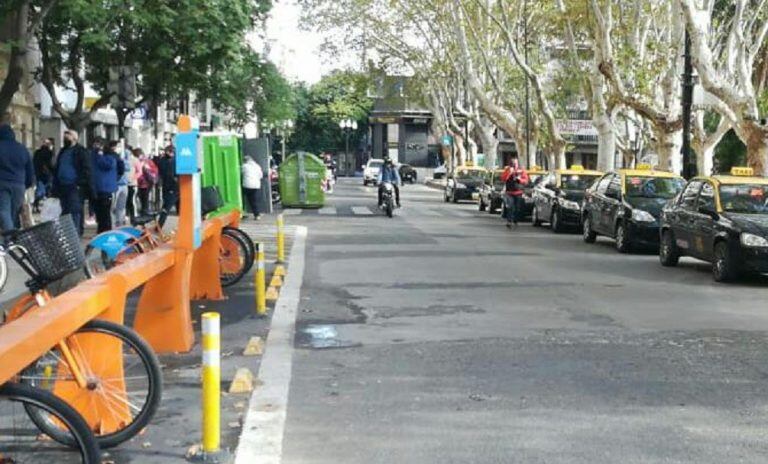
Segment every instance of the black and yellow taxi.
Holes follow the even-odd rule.
[[[527,217],[532,215],[534,202],[533,197],[535,187],[547,176],[548,172],[540,166],[532,166],[527,172],[529,178],[529,182],[523,189],[524,211],[524,216]]]
[[[477,201],[479,197],[480,186],[484,184],[484,178],[487,172],[485,168],[468,165],[457,167],[453,172],[449,174],[446,183],[444,194],[444,201],[456,203],[461,200],[468,200]]]
[[[678,197],[664,208],[661,218],[661,244],[659,253],[661,264],[665,266],[675,266],[681,256],[689,256],[711,262],[714,280],[719,282],[732,281],[745,272],[768,273],[768,178],[755,176],[751,168],[734,168],[729,175],[719,175],[693,178]]]
[[[502,206],[505,185],[501,180],[501,174],[505,171],[502,169],[488,170],[483,183],[480,187],[478,203],[479,211],[488,211],[490,215],[496,213]]]
[[[534,226],[539,226],[544,222],[549,222],[552,230],[558,233],[569,227],[573,228],[580,226],[582,204],[586,190],[604,173],[598,171],[588,170],[579,165],[574,165],[569,169],[563,169],[555,170],[544,175],[533,189],[533,203],[531,217]]]
[[[605,174],[587,191],[582,213],[583,240],[588,243],[594,243],[598,234],[615,239],[616,249],[622,253],[630,252],[634,246],[658,247],[659,239],[660,215],[665,204],[679,193],[685,185],[685,180],[680,176],[670,172],[655,170],[649,165],[639,165],[634,169],[621,169]]]

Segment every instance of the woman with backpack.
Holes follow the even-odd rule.
[[[501,179],[505,184],[505,196],[504,194],[506,227],[510,229],[513,222],[516,228],[521,217],[521,214],[524,207],[523,192],[523,188],[529,183],[529,177],[526,170],[519,166],[518,158],[513,158],[502,174]]]
[[[159,171],[157,166],[150,158],[146,156],[140,148],[136,148],[133,153],[138,152],[138,162],[135,167],[135,175],[137,184],[138,194],[140,205],[140,215],[146,215],[149,211],[149,196],[151,191],[158,182],[159,178]]]

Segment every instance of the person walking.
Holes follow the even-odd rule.
[[[127,198],[128,194],[127,177],[126,161],[120,151],[120,143],[114,140],[109,142],[107,147],[106,154],[114,159],[116,163],[117,188],[112,198],[112,202],[110,210],[111,215],[112,227],[121,227],[125,225],[125,218]]]
[[[27,148],[15,140],[15,134],[4,116],[0,122],[0,229],[7,231],[16,229],[20,227],[19,215],[24,202],[25,190],[34,185],[35,181],[32,159]]]
[[[33,164],[36,180],[36,184],[35,197],[32,210],[36,213],[40,213],[40,203],[44,198],[50,194],[50,190],[52,178],[52,171],[54,140],[53,138],[46,138],[38,149],[33,153]]]
[[[57,157],[54,171],[53,188],[61,203],[62,215],[70,214],[72,218],[80,236],[84,233],[84,201],[92,195],[91,157],[87,149],[78,143],[79,136],[77,132],[69,130],[64,132],[64,144]]]
[[[96,219],[97,227],[97,233],[101,233],[112,229],[112,218],[111,211],[113,196],[117,189],[118,178],[117,169],[117,157],[103,150],[97,150],[92,151],[93,180],[94,192],[92,197],[93,201],[93,208]]]
[[[511,162],[505,169],[501,176],[501,180],[505,183],[505,194],[504,198],[505,204],[506,227],[510,229],[513,223],[516,228],[524,207],[523,200],[523,187],[527,185],[529,181],[529,177],[526,170],[519,166],[518,158],[513,158]]]
[[[140,214],[144,215],[149,213],[150,207],[150,193],[158,181],[159,176],[157,166],[150,158],[146,156],[140,148],[136,148],[134,152],[138,151],[138,162],[135,170],[137,181],[138,195],[140,203]]]
[[[126,211],[130,220],[132,220],[136,215],[136,210],[137,176],[138,165],[139,161],[138,154],[134,153],[133,147],[127,146],[124,152],[124,156],[126,173],[127,188]]]
[[[245,156],[243,165],[241,167],[243,191],[253,214],[255,220],[261,219],[258,206],[258,201],[263,175],[263,171],[260,165],[250,156]]]
[[[168,145],[164,151],[164,156],[159,159],[157,164],[159,172],[162,192],[162,206],[161,210],[160,223],[163,224],[173,208],[176,208],[178,214],[178,201],[179,197],[178,188],[178,180],[176,175],[175,152],[173,145]]]

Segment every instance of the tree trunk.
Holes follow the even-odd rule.
[[[614,127],[607,115],[596,115],[593,120],[598,132],[598,138],[597,169],[604,172],[609,172],[615,168],[616,139],[616,135]]]
[[[753,169],[756,175],[768,175],[768,141],[768,127],[760,126],[757,122],[749,120],[742,123],[741,127],[742,137],[747,147],[747,165]]]
[[[699,175],[711,175],[712,173],[714,153],[716,145],[712,144],[714,145],[709,145],[700,149],[696,150],[696,157],[697,170]]]
[[[30,6],[28,1],[23,1],[14,14],[10,15],[13,32],[10,37],[9,40],[12,45],[7,70],[7,74],[0,89],[0,116],[8,112],[15,94],[19,89],[25,70],[25,66],[24,62],[27,51],[27,29],[29,10]]]
[[[682,157],[681,153],[682,143],[682,131],[669,132],[662,130],[655,131],[656,139],[655,147],[658,157],[658,165],[659,169],[669,171],[678,174],[682,172]]]

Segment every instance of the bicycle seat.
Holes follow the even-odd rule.
[[[158,214],[154,213],[150,213],[143,215],[134,217],[131,221],[132,226],[143,226],[156,220]]]

